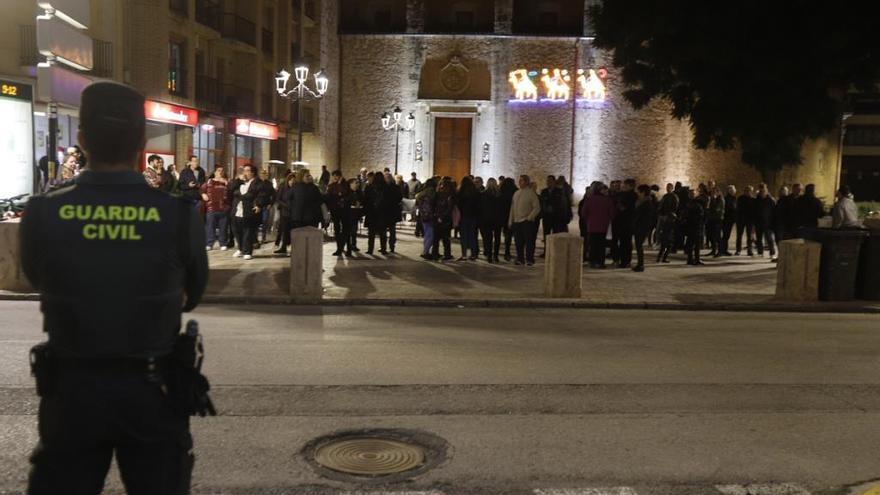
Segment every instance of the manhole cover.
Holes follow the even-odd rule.
[[[376,429],[346,430],[313,439],[303,447],[301,454],[306,462],[322,476],[340,481],[363,483],[394,483],[413,479],[443,464],[449,457],[451,448],[445,440],[429,432],[419,430],[378,428]]]
[[[425,462],[425,450],[420,446],[389,439],[364,437],[337,440],[328,443],[315,450],[315,462],[327,468],[336,471],[355,475],[382,476],[400,473],[421,467]]]

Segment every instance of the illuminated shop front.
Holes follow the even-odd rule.
[[[255,164],[262,166],[268,161],[271,142],[279,139],[279,125],[250,119],[237,118],[232,120],[232,127],[235,133],[234,152],[236,169],[248,163]]]
[[[34,171],[35,160],[33,144],[33,89],[31,85],[0,79],[0,198],[7,198],[23,194],[34,193]]]
[[[199,118],[198,111],[194,109],[170,103],[148,100],[145,103],[145,115],[147,120],[146,131],[146,145],[140,165],[142,170],[147,164],[147,158],[151,155],[156,154],[163,158],[166,167],[173,164],[177,166],[179,172],[185,165],[190,151],[188,144],[188,134],[197,126]]]
[[[192,129],[192,154],[198,157],[200,164],[205,170],[210,172],[217,166],[226,166],[227,162],[224,148],[227,132],[225,126],[225,119],[208,115],[200,115],[199,124]]]

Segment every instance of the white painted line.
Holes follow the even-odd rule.
[[[808,491],[796,483],[777,483],[775,484],[760,484],[738,485],[734,484],[726,485],[716,485],[716,489],[724,495],[811,495]]]
[[[546,489],[533,489],[534,495],[638,495],[635,490],[629,487],[592,487],[590,488],[570,488],[560,489],[556,488]]]

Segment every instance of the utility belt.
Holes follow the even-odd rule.
[[[170,400],[173,409],[181,416],[195,416],[216,415],[216,411],[208,394],[210,387],[208,380],[200,371],[204,358],[204,350],[202,338],[198,331],[198,323],[191,319],[187,324],[185,332],[179,334],[175,342],[174,349],[170,355],[156,358],[69,358],[56,356],[49,342],[45,342],[35,345],[30,351],[30,361],[31,373],[35,377],[37,394],[41,397],[47,397],[55,391],[59,374],[68,371],[79,371],[114,374],[127,373],[137,374],[142,373],[149,382],[155,383]]]

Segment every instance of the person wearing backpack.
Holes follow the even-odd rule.
[[[423,248],[421,258],[428,260],[435,260],[431,253],[435,237],[435,220],[434,215],[436,195],[436,180],[432,178],[426,181],[421,187],[421,191],[415,196],[418,223],[422,226],[423,240]]]

